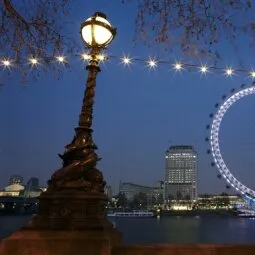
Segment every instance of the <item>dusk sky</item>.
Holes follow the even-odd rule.
[[[122,66],[120,59],[124,54],[145,59],[160,56],[161,60],[172,61],[187,58],[177,51],[164,52],[156,45],[149,48],[139,42],[135,47],[133,42],[134,36],[136,5],[132,3],[121,4],[121,1],[103,1],[99,0],[87,1],[74,1],[73,7],[67,21],[71,22],[68,35],[76,40],[80,45],[80,53],[84,50],[79,32],[81,23],[97,11],[104,12],[113,26],[117,27],[117,35],[107,51],[109,55],[118,56],[101,65],[102,72],[98,74],[94,112],[94,140],[98,147],[98,155],[103,158],[99,163],[99,168],[103,173],[107,183],[117,190],[120,181],[124,181],[147,185],[153,185],[164,178],[165,152],[169,146],[182,144],[194,146],[199,155],[198,174],[198,193],[216,193],[226,191],[224,180],[217,180],[218,169],[209,166],[213,159],[206,152],[209,147],[204,138],[209,135],[205,126],[211,122],[209,114],[215,111],[214,105],[221,102],[222,94],[230,95],[231,88],[239,88],[242,83],[249,85],[252,81],[244,74],[234,75],[231,79],[221,74],[212,72],[203,77],[196,69],[190,72],[184,70],[180,75],[174,72],[171,65],[161,65],[154,70],[150,70],[141,62],[135,62],[129,68]],[[79,57],[69,57],[71,70],[64,69],[62,77],[57,81],[50,71],[44,71],[37,81],[28,81],[26,89],[14,67],[9,77],[4,70],[1,75],[0,102],[0,189],[7,185],[11,174],[22,175],[26,181],[33,176],[40,178],[41,185],[45,185],[53,172],[63,164],[56,154],[64,152],[64,146],[72,140],[80,111],[87,75],[84,64]],[[237,178],[250,188],[255,188],[255,141],[254,137],[255,123],[255,96],[251,95],[237,102],[227,113],[222,124],[220,136],[222,153],[227,164]],[[221,57],[216,66],[224,67],[228,65],[234,68],[255,68],[254,57],[254,48],[249,47],[247,37],[240,37],[237,42],[238,50],[223,40],[218,46]],[[195,59],[193,63],[200,64]]]

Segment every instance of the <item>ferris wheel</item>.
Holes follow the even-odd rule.
[[[223,103],[219,104],[214,104],[217,109],[216,115],[211,113],[209,116],[212,120],[212,124],[205,127],[210,130],[210,136],[206,138],[206,141],[209,142],[211,149],[206,152],[212,155],[214,162],[211,163],[211,166],[216,166],[220,173],[217,177],[219,178],[223,177],[227,183],[226,187],[229,188],[231,186],[236,189],[239,193],[243,194],[247,198],[255,202],[255,191],[239,181],[231,172],[224,160],[221,153],[219,142],[219,136],[220,126],[225,114],[234,103],[246,96],[250,95],[255,94],[255,82],[250,86],[245,88],[245,84],[241,85],[240,89],[236,91],[235,89],[231,89],[231,96],[228,97],[225,95],[222,96]]]

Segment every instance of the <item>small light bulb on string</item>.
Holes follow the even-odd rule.
[[[234,74],[234,70],[232,68],[229,68],[225,69],[225,75],[229,77],[230,77]]]
[[[248,76],[252,79],[255,79],[255,71],[253,69],[250,73],[250,76]]]
[[[177,63],[173,64],[173,67],[175,71],[179,71],[180,72],[183,68],[183,64],[180,62],[176,62]]]
[[[6,59],[2,61],[2,62],[5,67],[9,67],[11,64],[10,60]]]
[[[200,69],[200,73],[205,74],[208,72],[208,67],[204,65],[205,66],[201,66]]]
[[[147,60],[146,63],[147,61],[147,66],[151,69],[155,69],[157,66],[157,61],[155,59],[149,58],[148,62]]]
[[[81,55],[81,58],[86,61],[90,60],[91,58],[92,57],[88,54],[85,53]]]
[[[35,66],[39,64],[38,60],[35,58],[31,58],[30,57],[29,62],[31,65],[32,66],[34,67]]]
[[[132,61],[128,58],[124,58],[123,61],[123,63],[128,64],[132,63],[130,62]]]
[[[66,62],[66,57],[64,56],[57,56],[56,58],[59,63],[63,63]]]
[[[12,63],[14,61],[8,58],[5,58],[1,60],[1,64],[4,68],[4,69],[8,68],[9,69],[13,66]]]
[[[152,67],[156,67],[157,65],[157,64],[154,60],[150,60],[148,63],[149,66]]]
[[[128,57],[123,56],[125,57],[121,58],[121,63],[123,63],[125,65],[130,65],[131,63],[131,59]]]
[[[105,61],[107,58],[107,56],[103,54],[100,54],[96,56],[97,60],[101,61]]]

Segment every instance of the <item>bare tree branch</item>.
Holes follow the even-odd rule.
[[[60,53],[64,50],[67,52],[73,52],[76,48],[75,42],[67,36],[64,36],[65,28],[64,18],[67,16],[71,0],[24,0],[20,1],[10,0],[0,0],[0,11],[1,15],[0,22],[0,53],[2,57],[8,55],[15,59],[17,63],[21,63],[24,58],[31,57],[36,57],[46,60],[54,54]],[[22,70],[22,64],[19,67],[23,75],[27,73]]]
[[[234,44],[238,36],[242,33],[252,34],[251,39],[252,45],[255,45],[254,40],[254,8],[251,0],[136,0],[138,7],[136,22],[136,39],[147,45],[157,44],[163,46],[168,50],[177,49],[188,55],[201,57],[211,55],[217,56],[217,51],[213,48],[218,42],[224,38]],[[130,2],[135,0],[124,0],[121,2]]]

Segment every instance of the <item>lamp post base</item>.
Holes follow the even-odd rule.
[[[119,246],[120,240],[120,233],[115,229],[104,231],[92,231],[87,230],[75,231],[29,230],[23,229],[14,233],[8,238],[3,240],[0,246],[0,254],[3,255],[73,255],[71,254],[82,255],[86,254],[91,255],[110,255],[113,247]]]
[[[107,218],[105,214],[105,208],[107,199],[105,194],[99,192],[91,193],[87,193],[82,190],[76,189],[69,189],[65,188],[65,189],[43,192],[39,198],[39,208],[38,213],[23,229],[50,230],[92,230],[105,231],[114,227]]]
[[[121,244],[121,234],[114,228],[112,224],[105,215],[106,196],[102,193],[98,192],[92,193],[87,193],[82,189],[63,189],[51,191],[49,190],[41,194],[38,214],[25,226],[21,229],[2,241],[0,247],[0,255],[30,255],[69,255],[73,254],[78,255],[110,255],[113,248]]]

